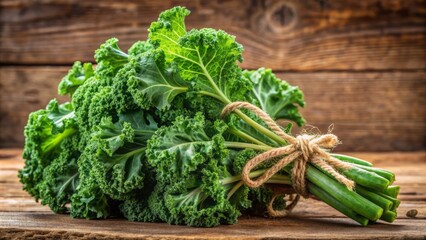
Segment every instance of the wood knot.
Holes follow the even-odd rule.
[[[274,32],[281,33],[289,31],[294,28],[297,22],[297,17],[298,19],[295,3],[288,1],[278,1],[270,6],[267,12],[266,17],[272,31]]]

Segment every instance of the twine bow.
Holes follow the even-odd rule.
[[[305,198],[309,198],[305,176],[308,162],[311,162],[331,175],[338,181],[352,190],[354,186],[354,182],[337,171],[336,169],[346,170],[351,168],[350,165],[331,156],[326,150],[334,148],[339,142],[337,136],[330,134],[325,134],[320,136],[308,135],[305,134],[294,137],[284,132],[278,124],[265,112],[256,106],[247,102],[234,102],[225,106],[221,114],[221,118],[236,110],[242,108],[250,110],[263,120],[270,129],[284,140],[289,143],[289,145],[272,149],[262,153],[249,160],[244,167],[242,173],[242,180],[246,186],[253,188],[257,188],[266,182],[275,174],[291,163],[294,164],[291,175],[293,191],[282,191],[274,194],[267,208],[270,216],[283,216],[288,215],[298,202],[300,195]],[[266,161],[276,158],[277,157],[282,157],[262,175],[253,180],[249,176],[251,170]],[[283,210],[274,210],[272,206],[274,200],[279,196],[290,195],[296,193],[297,195],[289,205]]]

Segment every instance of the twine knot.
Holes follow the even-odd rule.
[[[310,141],[310,138],[306,135],[300,135],[296,137],[296,141],[297,140],[295,148],[300,150],[302,153],[303,158],[307,161],[313,152],[313,146]]]
[[[234,102],[227,105],[222,111],[222,117],[240,108],[244,108],[253,112],[266,123],[268,127],[289,144],[282,147],[273,148],[254,157],[247,162],[242,171],[242,180],[246,186],[253,188],[257,188],[265,183],[275,174],[280,171],[291,163],[293,163],[293,167],[291,171],[292,189],[290,190],[275,192],[267,208],[270,216],[287,216],[296,205],[300,197],[309,198],[305,176],[309,161],[334,177],[338,181],[352,190],[354,186],[354,182],[337,171],[336,169],[344,170],[351,169],[350,165],[331,156],[327,151],[333,148],[339,144],[338,137],[330,133],[318,136],[304,134],[294,137],[284,132],[278,124],[265,112],[256,106],[247,102]],[[250,178],[250,172],[260,164],[269,160],[275,159],[278,157],[282,158],[254,180]],[[279,196],[284,196],[289,194],[294,200],[282,210],[274,210],[272,206],[274,200]],[[296,193],[296,197],[291,196]]]

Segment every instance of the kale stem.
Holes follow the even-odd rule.
[[[272,149],[272,147],[268,146],[255,144],[239,142],[230,142],[228,141],[224,143],[227,148],[249,148],[254,150],[258,150],[265,151]]]
[[[395,198],[382,193],[376,193],[383,197],[391,201],[392,201],[393,205],[392,204],[391,210],[396,210],[397,208],[400,204],[400,200],[399,200]]]
[[[280,145],[287,145],[287,142],[283,139],[270,130],[261,125],[249,117],[240,110],[235,110],[234,112],[243,120],[248,124],[254,128],[261,133],[267,136],[271,139],[278,143]]]
[[[367,171],[378,174],[379,176],[383,177],[389,181],[391,185],[395,180],[395,176],[393,173],[386,170],[373,167],[363,166],[362,165],[350,164],[353,165],[355,167],[360,168]]]
[[[277,174],[273,176],[265,183],[272,183],[277,184],[290,185],[291,183],[290,177]],[[233,186],[231,190],[229,191],[227,195],[227,199],[230,199],[235,192],[244,184],[242,180],[238,180],[240,181],[239,182]],[[255,177],[251,175],[258,175],[258,173],[254,172],[253,171],[250,175],[250,177]],[[266,170],[261,170],[256,172],[262,172],[262,173]],[[225,185],[224,181],[222,181],[222,184]],[[241,175],[238,177],[241,179]]]
[[[368,166],[370,167],[373,165],[370,162],[357,158],[345,155],[332,153],[330,155],[342,161],[355,164],[364,166]]]
[[[289,180],[282,180],[276,179],[272,177],[265,183],[283,184],[284,185],[291,185],[291,181]]]
[[[397,215],[396,211],[385,211],[382,215],[380,219],[387,222],[391,223],[394,222],[397,216]]]
[[[235,175],[237,176],[233,176],[227,177],[221,180],[221,184],[224,185],[225,185],[239,181],[242,179],[241,175]],[[276,174],[271,177],[274,179],[283,181],[288,181],[289,184],[291,182],[290,177],[286,175]],[[249,174],[250,178],[254,178],[259,176],[263,174],[267,169],[259,169],[261,170],[254,171]]]
[[[227,199],[229,200],[236,191],[243,185],[243,181],[239,181],[238,183],[234,185],[230,191],[229,191],[227,195]]]
[[[383,212],[383,209],[375,204],[356,193],[334,179],[331,178],[310,164],[307,164],[307,170],[306,175],[308,180],[319,188],[323,190],[338,201],[346,206],[353,211],[369,219],[370,220],[375,221],[379,219]],[[290,170],[285,168],[286,172]]]
[[[260,145],[269,146],[267,145],[261,141],[249,135],[244,132],[233,127],[230,127],[228,130],[230,133],[235,135],[249,142],[251,142]]]
[[[356,167],[352,165],[352,168],[347,170],[341,171],[344,175],[358,184],[368,188],[373,189],[377,191],[385,191],[388,187],[390,183],[387,179],[373,172],[370,172],[365,170],[361,168]],[[329,173],[324,172],[327,174]]]
[[[223,99],[219,96],[213,93],[212,93],[205,91],[199,91],[200,94],[204,95],[209,96],[218,100],[222,102],[223,102]]]
[[[318,188],[315,184],[309,183],[308,184],[309,192],[310,192],[317,197],[330,206],[347,216],[351,218],[359,223],[363,226],[366,226],[368,223],[368,219],[361,215],[360,215],[352,210],[344,203],[338,200],[329,194],[319,187]]]
[[[384,212],[389,210],[392,209],[393,203],[392,201],[372,191],[362,187],[363,186],[356,186],[356,192],[368,200],[374,203],[384,209]]]
[[[221,182],[224,185],[235,182],[241,180],[241,175],[235,175],[237,176],[233,176],[222,179]],[[266,170],[267,169],[262,169],[250,173],[249,176],[252,177],[257,177],[264,173]]]
[[[386,194],[387,195],[391,197],[396,198],[398,195],[400,190],[400,186],[389,186],[385,192]]]

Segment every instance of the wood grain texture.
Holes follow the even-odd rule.
[[[292,85],[297,85],[304,92],[307,104],[302,112],[309,124],[318,127],[321,133],[326,133],[330,125],[334,125],[333,133],[337,135],[343,143],[336,150],[343,151],[395,151],[402,150],[409,151],[426,149],[426,72],[403,72],[381,73],[370,72],[356,73],[331,73],[327,72],[315,73],[289,73],[277,74],[282,79],[288,80]]]
[[[288,81],[293,85],[297,85],[304,91],[307,105],[302,111],[309,124],[316,126],[322,133],[326,132],[330,124],[334,124],[334,133],[344,142],[336,149],[340,151],[403,151],[424,150],[426,146],[426,95],[426,72],[422,71],[414,72],[363,72],[359,73],[337,72],[293,73],[279,73],[279,77]],[[57,97],[57,85],[62,77],[68,71],[67,67],[0,67],[0,74],[1,78],[0,87],[0,114],[0,147],[6,147],[23,146],[23,130],[29,113],[38,109],[44,108],[50,99]],[[65,101],[63,96],[60,100]]]
[[[80,1],[76,0],[12,1],[5,0],[0,2],[0,41],[1,63],[14,64],[69,64],[76,60],[93,61],[93,51],[107,39],[114,36],[121,40],[121,46],[126,49],[137,40],[146,39],[148,25],[157,19],[159,12],[177,5],[187,6],[193,12],[187,22],[188,28],[214,27],[222,29],[236,36],[238,41],[245,46],[243,68],[255,68],[266,66],[275,70],[369,70],[424,69],[426,54],[426,5],[423,0],[391,0],[342,1],[288,0],[276,1],[268,0],[256,1],[244,0],[222,1],[147,1],[125,0],[121,1],[107,0],[100,1],[94,0]]]
[[[371,161],[376,166],[382,167],[393,171],[397,177],[397,184],[402,186],[400,196],[401,204],[398,210],[398,220],[393,224],[380,223],[366,227],[360,227],[333,209],[321,202],[310,199],[302,200],[295,209],[290,217],[278,219],[272,219],[253,217],[241,217],[236,225],[215,227],[210,229],[181,226],[175,226],[159,223],[144,223],[128,222],[124,220],[112,219],[99,221],[72,219],[67,215],[52,214],[47,207],[39,205],[25,192],[20,190],[21,185],[17,182],[16,171],[24,165],[21,156],[22,149],[1,149],[0,154],[0,186],[5,186],[0,191],[0,238],[33,239],[71,239],[75,238],[84,239],[189,239],[298,239],[395,239],[414,239],[426,237],[424,230],[426,225],[426,152],[398,153],[352,153],[350,154]],[[416,218],[409,218],[404,214],[411,209],[416,209],[418,213]],[[413,196],[423,196],[420,198],[413,198]],[[19,191],[19,196],[14,195]]]
[[[378,224],[367,227],[361,227],[354,224],[350,220],[343,218],[314,218],[304,219],[293,217],[278,219],[252,218],[241,218],[237,225],[223,226],[212,228],[194,228],[183,226],[175,226],[157,223],[145,223],[125,222],[118,220],[91,221],[87,220],[73,219],[63,215],[54,215],[47,213],[26,213],[13,212],[9,213],[0,213],[0,235],[6,238],[39,236],[39,238],[57,239],[61,238],[106,239],[114,238],[121,239],[227,239],[231,240],[238,239],[396,239],[424,239],[425,235],[424,231],[426,220],[420,219],[412,220],[403,218],[394,224]]]

